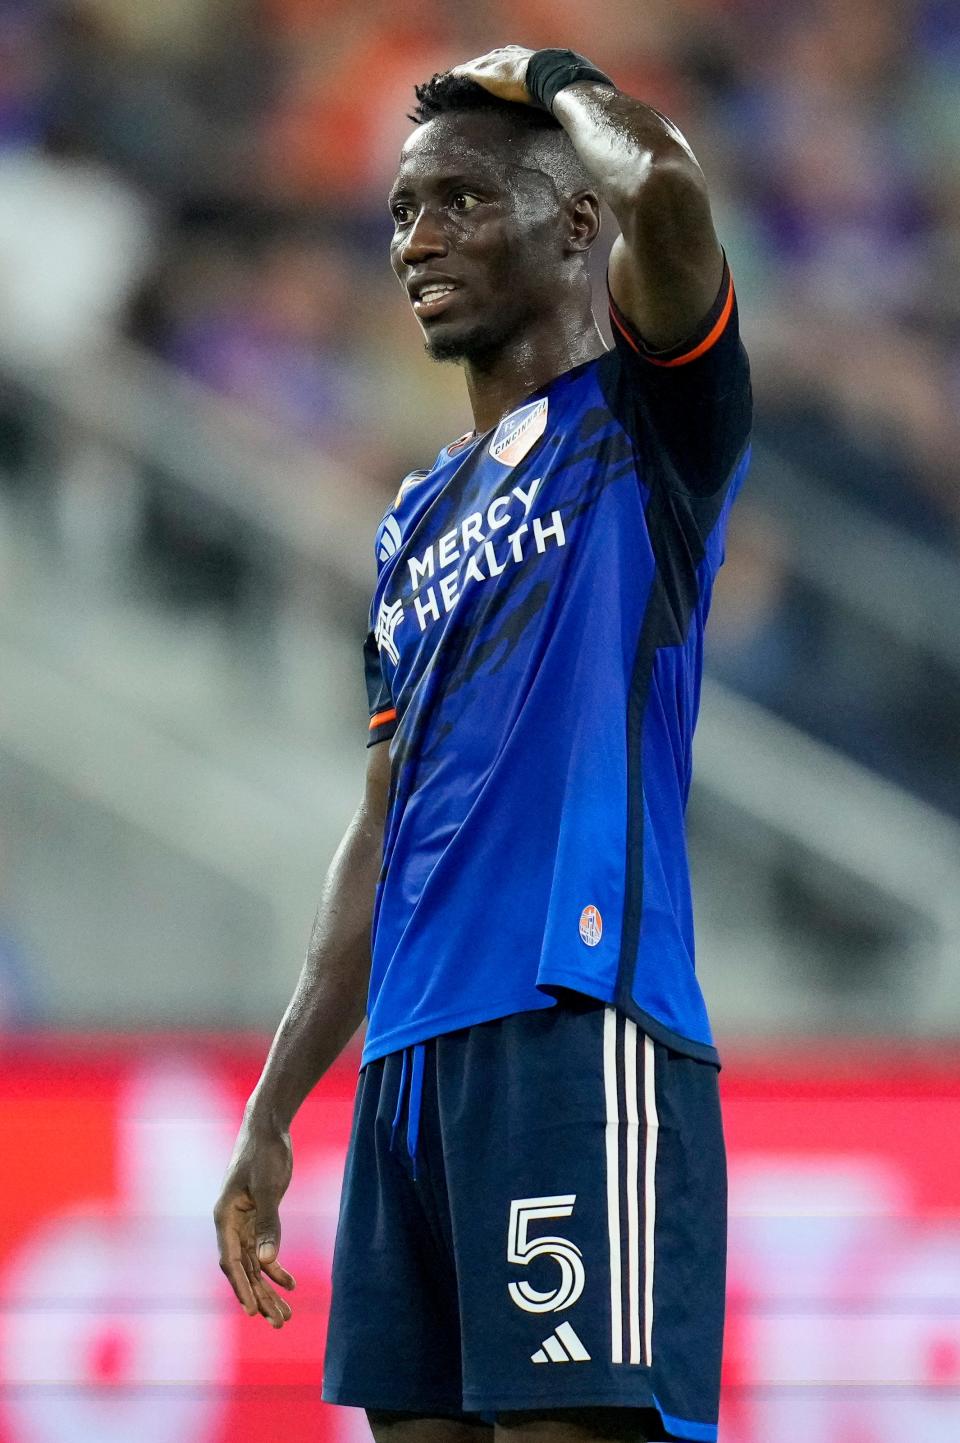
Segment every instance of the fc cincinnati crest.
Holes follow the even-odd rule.
[[[548,398],[542,398],[515,411],[501,421],[489,445],[489,454],[506,467],[513,467],[524,458],[546,429],[548,410]]]

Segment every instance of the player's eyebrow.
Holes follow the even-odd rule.
[[[387,197],[387,205],[391,208],[400,201],[414,199],[419,190],[429,192],[441,192],[457,186],[482,191],[487,193],[498,188],[496,180],[490,176],[482,176],[477,173],[460,171],[430,175],[418,186],[412,181],[396,180]]]

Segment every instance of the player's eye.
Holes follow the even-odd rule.
[[[396,203],[391,208],[391,212],[396,225],[405,225],[409,223],[411,216],[411,207],[403,203]]]
[[[461,212],[467,212],[473,209],[479,202],[477,197],[465,191],[456,191],[451,198],[451,203],[454,209]]]

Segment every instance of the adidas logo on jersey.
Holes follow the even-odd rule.
[[[558,1363],[590,1361],[591,1357],[570,1323],[565,1321],[550,1335],[545,1339],[541,1347],[531,1355],[531,1361],[536,1364],[552,1362]]]
[[[396,552],[401,540],[401,533],[399,525],[393,515],[388,515],[383,522],[378,547],[378,559],[382,562],[386,561]]]

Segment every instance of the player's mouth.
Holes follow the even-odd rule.
[[[414,311],[419,319],[429,319],[441,314],[447,309],[455,292],[461,288],[458,283],[445,280],[438,280],[417,284],[415,292],[410,293]]]

